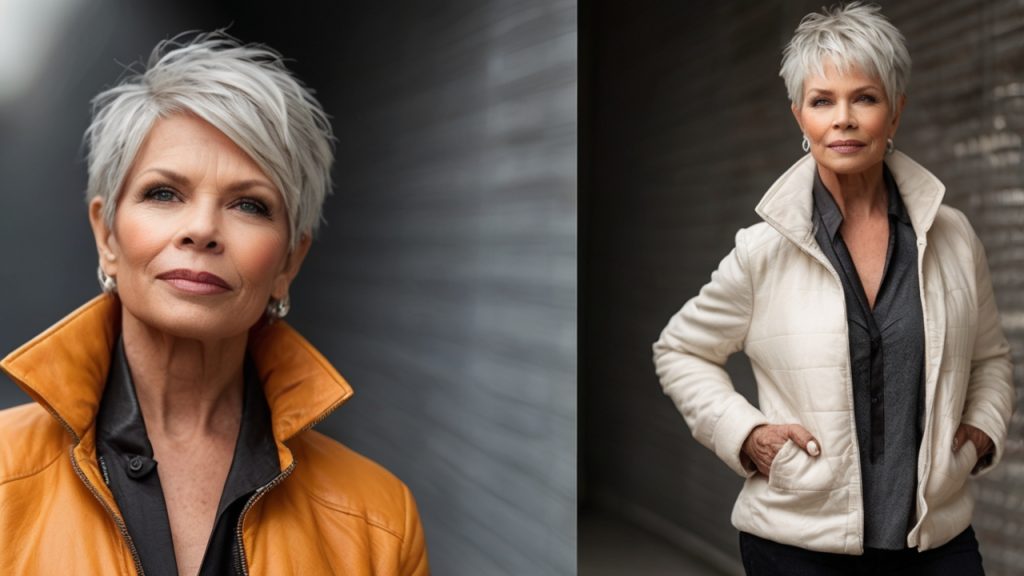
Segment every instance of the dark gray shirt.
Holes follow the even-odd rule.
[[[147,576],[177,576],[176,561],[166,508],[155,460],[120,338],[113,353],[110,371],[101,402],[96,424],[97,450],[102,472],[118,506]],[[276,445],[273,438],[270,412],[254,367],[247,358],[244,373],[244,391],[241,424],[231,465],[222,493],[215,522],[199,572],[199,576],[218,576],[238,573],[240,559],[235,532],[242,508],[255,490],[273,480],[280,472]]]
[[[860,279],[839,229],[844,217],[816,171],[813,191],[814,205],[815,238],[841,280],[846,302],[854,398],[855,417],[863,483],[864,539],[866,548],[903,549],[914,518],[918,452],[922,435],[921,422],[923,407],[924,328],[919,288],[916,237],[893,177],[885,166],[884,179],[888,194],[889,240],[882,279],[873,310],[869,305]]]

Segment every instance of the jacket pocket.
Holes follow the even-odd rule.
[[[792,440],[787,440],[777,454],[770,467],[768,483],[769,487],[780,490],[807,491],[824,491],[833,489],[836,484],[836,477],[830,464],[824,456],[811,457]]]
[[[955,454],[951,449],[952,436],[948,441],[940,444],[931,469],[925,491],[925,498],[935,504],[945,501],[959,492],[964,485],[970,473],[977,461],[977,449],[973,442],[968,441]]]

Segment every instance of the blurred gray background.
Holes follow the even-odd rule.
[[[98,293],[95,252],[83,200],[86,172],[79,140],[88,123],[90,97],[117,80],[125,66],[146,56],[157,41],[182,31],[226,26],[243,40],[265,42],[284,53],[299,76],[318,92],[338,134],[337,193],[325,205],[327,223],[292,291],[293,311],[288,319],[328,357],[357,390],[354,398],[318,427],[386,466],[409,484],[421,507],[434,574],[563,575],[575,573],[576,433],[576,0],[443,0],[432,2],[132,2],[128,0],[6,0],[0,4],[0,236],[4,266],[0,267],[0,352],[4,355]],[[28,398],[8,380],[1,380],[0,407],[23,403]]]
[[[580,307],[580,574],[740,574],[737,536],[728,519],[742,480],[693,440],[681,416],[662,393],[651,363],[651,345],[672,314],[697,292],[733,245],[736,229],[759,221],[752,209],[773,181],[801,155],[800,138],[778,70],[782,50],[802,16],[826,3],[820,0],[687,2],[652,0],[645,2],[580,3],[580,185],[581,292]],[[1022,401],[1024,380],[1024,170],[1020,161],[1024,136],[1024,2],[1011,0],[881,1],[885,13],[908,39],[914,70],[897,146],[934,172],[947,186],[946,203],[965,211],[986,246],[1003,324],[1017,362],[1014,378]],[[974,522],[989,575],[1024,574],[1024,413],[1017,409],[1002,466],[972,485],[977,499]],[[751,397],[754,387],[748,361],[740,353],[728,366],[738,389]]]

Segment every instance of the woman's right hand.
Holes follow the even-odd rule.
[[[777,454],[787,440],[791,440],[814,458],[820,454],[820,445],[809,432],[799,424],[786,424],[780,425],[764,424],[753,429],[743,443],[742,452],[764,477],[769,477],[771,465]]]

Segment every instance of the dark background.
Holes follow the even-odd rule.
[[[736,230],[759,221],[753,209],[773,181],[803,154],[783,82],[777,75],[783,48],[803,15],[821,7],[821,0],[688,2],[652,0],[645,2],[582,2],[580,17],[581,250],[580,361],[580,568],[586,574],[612,573],[593,560],[610,561],[608,519],[631,524],[705,562],[709,572],[740,573],[736,532],[728,519],[742,480],[692,439],[683,419],[662,391],[652,368],[651,346],[668,320],[706,281],[733,244]],[[1024,398],[1024,173],[1020,159],[1024,124],[1024,4],[1016,1],[902,1],[881,2],[883,11],[906,36],[914,65],[906,109],[895,145],[935,173],[947,186],[946,203],[965,211],[986,246],[1003,324],[1017,362],[1015,381]],[[1024,420],[1019,409],[1012,423],[1004,464],[972,486],[977,499],[974,521],[989,575],[1020,574],[1024,559]],[[738,353],[728,366],[738,389],[752,398],[755,387],[747,359]],[[645,566],[648,561],[633,543],[618,550],[623,566]]]
[[[132,2],[128,0],[10,0],[0,4],[0,238],[4,263],[0,270],[0,355],[10,351],[97,294],[96,255],[84,204],[86,172],[80,140],[89,120],[89,99],[119,78],[125,66],[147,56],[157,41],[185,30],[224,27],[243,40],[265,42],[292,60],[290,66],[318,95],[332,119],[337,136],[336,194],[325,203],[326,224],[292,290],[292,322],[351,381],[357,395],[318,427],[386,466],[409,484],[421,508],[433,570],[437,574],[571,574],[575,572],[576,332],[576,1],[444,0],[429,2]],[[10,382],[1,380],[0,407],[21,403],[28,398]]]

